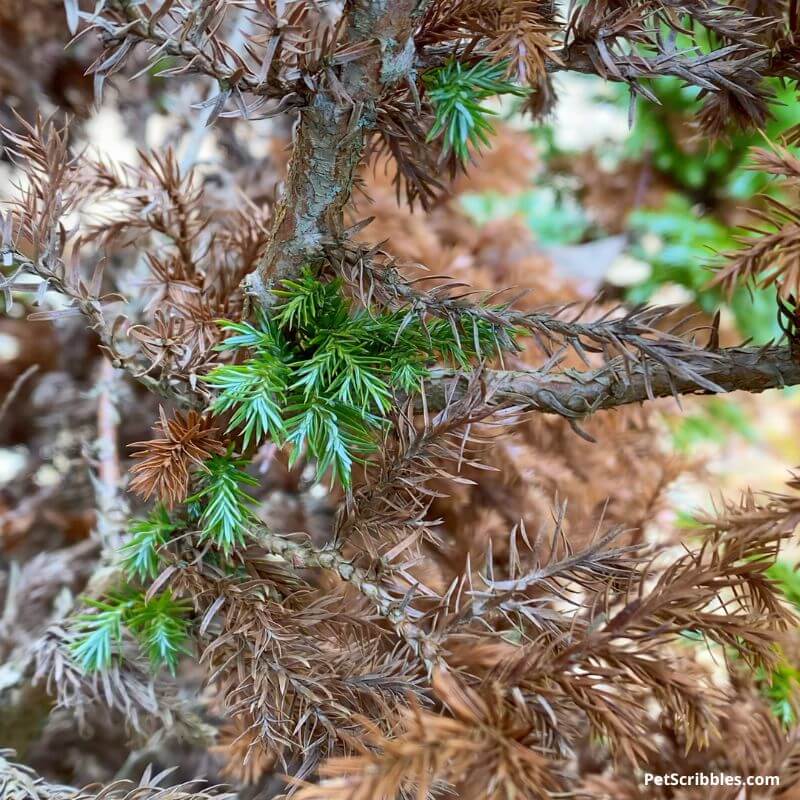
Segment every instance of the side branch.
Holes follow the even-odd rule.
[[[336,549],[318,549],[309,542],[297,541],[275,533],[263,526],[251,530],[254,541],[267,552],[282,557],[295,568],[321,568],[337,574],[341,580],[351,584],[365,597],[374,604],[378,613],[390,623],[397,633],[424,662],[430,667],[438,657],[437,649],[425,631],[417,625],[413,618],[415,614],[402,596],[396,597],[365,569],[356,566]]]
[[[642,360],[629,366],[627,374],[619,363],[612,363],[598,370],[581,372],[570,370],[555,374],[532,371],[489,371],[485,372],[487,387],[494,403],[511,403],[522,408],[574,418],[584,417],[597,411],[656,398],[692,394],[715,394],[689,377],[672,373],[663,365]],[[715,352],[712,360],[705,362],[699,371],[704,379],[712,383],[723,393],[741,390],[753,393],[800,384],[800,364],[789,347],[773,347],[763,348],[727,348]],[[448,393],[458,373],[438,369],[427,390],[427,400],[430,408],[442,407],[453,396]]]
[[[790,59],[775,58],[768,50],[759,47],[747,48],[739,44],[732,44],[707,53],[696,54],[695,48],[648,54],[623,54],[607,51],[601,58],[596,43],[586,44],[574,44],[553,50],[544,59],[544,67],[547,73],[572,72],[598,76],[606,81],[628,83],[653,103],[660,103],[651,91],[637,82],[658,77],[675,77],[709,92],[734,91],[745,81],[749,84],[741,89],[746,95],[764,77],[798,79],[798,69]],[[427,47],[418,62],[421,67],[428,68],[442,65],[450,55],[447,47]],[[492,53],[478,46],[472,50],[472,57],[491,57]]]

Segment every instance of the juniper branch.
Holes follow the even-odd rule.
[[[375,606],[379,614],[389,622],[397,633],[411,648],[414,653],[422,658],[428,667],[432,667],[438,656],[437,648],[432,639],[414,620],[413,615],[406,598],[393,595],[380,580],[371,575],[368,570],[355,565],[336,548],[317,548],[309,541],[297,541],[275,533],[264,526],[251,528],[251,534],[258,545],[271,554],[280,556],[295,568],[321,568],[337,574],[340,579],[352,585]]]
[[[677,309],[672,306],[646,307],[621,312],[620,308],[610,309],[599,318],[583,319],[586,306],[575,311],[574,306],[538,309],[531,312],[518,310],[502,299],[503,293],[494,293],[477,298],[475,291],[454,292],[462,286],[440,281],[428,288],[420,288],[422,281],[412,282],[405,278],[394,259],[377,247],[347,244],[333,261],[341,275],[368,306],[375,301],[392,309],[457,322],[468,332],[477,324],[488,324],[500,331],[519,330],[532,338],[541,350],[549,356],[568,346],[590,366],[586,352],[601,352],[606,362],[619,355],[627,363],[646,358],[663,365],[672,373],[689,377],[711,390],[716,388],[703,380],[701,367],[716,358],[713,351],[706,350],[678,331],[664,329]],[[677,325],[686,332],[685,323]]]
[[[569,71],[601,76],[605,80],[627,82],[665,76],[677,77],[692,85],[711,91],[718,91],[729,88],[742,78],[742,73],[756,80],[775,72],[791,78],[797,72],[793,69],[771,69],[769,52],[762,50],[748,50],[738,45],[732,45],[709,53],[691,56],[684,52],[664,52],[651,57],[639,55],[614,55],[608,64],[600,64],[588,47],[575,46],[558,51],[557,58],[546,61],[549,72]]]
[[[201,48],[184,36],[177,38],[169,33],[160,23],[159,13],[151,13],[144,4],[134,3],[127,0],[115,0],[110,5],[113,10],[119,12],[128,23],[124,29],[124,36],[133,42],[151,44],[156,52],[176,57],[185,62],[184,71],[214,78],[222,91],[237,89],[254,95],[285,100],[292,100],[293,93],[290,87],[280,82],[266,81],[257,82],[244,75],[242,69],[230,66],[223,61],[209,54],[209,48]],[[228,54],[235,54],[235,50],[229,47]],[[290,107],[291,103],[285,103],[284,108]]]
[[[746,80],[758,82],[765,77],[796,79],[798,75],[797,67],[791,59],[781,58],[779,53],[772,52],[757,41],[746,37],[763,31],[769,23],[762,17],[747,18],[738,16],[741,27],[727,31],[728,38],[738,40],[706,53],[698,53],[697,48],[669,49],[653,39],[647,43],[650,49],[626,54],[612,49],[609,44],[626,37],[626,33],[598,30],[584,32],[584,40],[553,49],[542,60],[547,73],[572,72],[598,76],[608,81],[629,83],[654,102],[658,102],[637,81],[667,76],[679,78],[688,84],[711,92],[731,90],[747,94]],[[452,53],[449,41],[446,45],[427,46],[418,58],[420,68],[436,67],[446,62]],[[492,56],[486,49],[486,40],[471,47],[470,57],[477,58]],[[699,22],[702,9],[692,9],[691,15]]]
[[[696,394],[726,393],[741,390],[753,393],[800,384],[800,363],[787,345],[761,348],[744,347],[707,351],[714,357],[697,368],[705,382],[715,385],[716,389],[704,388],[691,376],[676,374],[662,364],[645,359],[624,368],[619,360],[610,363],[601,369],[581,372],[568,369],[558,374],[532,371],[488,370],[484,376],[492,401],[497,404],[510,403],[531,410],[579,419],[598,411],[662,397]],[[437,370],[426,391],[429,409],[443,406],[454,379],[459,380],[460,376],[453,371]]]
[[[188,383],[168,383],[149,374],[148,365],[139,353],[128,348],[120,349],[118,340],[120,336],[115,321],[110,321],[106,313],[105,304],[117,300],[115,296],[109,299],[87,292],[85,286],[74,287],[65,275],[61,275],[41,261],[32,261],[1,242],[0,253],[12,255],[15,265],[24,269],[26,273],[38,276],[47,282],[48,286],[72,301],[74,307],[85,317],[88,324],[98,337],[111,367],[125,371],[152,393],[173,401],[181,408],[194,408],[202,405],[201,397],[188,387]],[[22,284],[9,283],[8,290],[30,288]]]
[[[124,780],[119,780],[105,786],[94,785],[81,789],[50,782],[36,774],[33,770],[16,762],[14,750],[2,749],[0,753],[0,787],[3,791],[3,797],[9,800],[213,800],[234,800],[236,795],[225,791],[220,787],[205,787],[205,782],[199,779],[167,787],[159,786],[163,775],[157,777],[151,782],[151,771],[148,767],[140,783]]]

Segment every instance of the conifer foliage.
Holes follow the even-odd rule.
[[[755,154],[756,164],[785,183],[788,200],[765,199],[738,252],[719,256],[715,284],[776,286],[785,339],[765,347],[719,345],[719,315],[701,336],[682,309],[540,302],[511,287],[517,228],[482,242],[451,201],[459,181],[473,180],[494,143],[505,106],[537,123],[553,108],[555,72],[587,72],[629,87],[632,105],[657,101],[649,85],[657,76],[675,76],[700,94],[699,135],[716,136],[765,124],[776,80],[793,87],[800,76],[798,3],[707,0],[346,0],[342,3],[307,0],[34,0],[63,14],[75,52],[94,79],[95,101],[111,93],[139,146],[147,137],[146,115],[160,116],[181,91],[200,97],[172,137],[185,147],[139,153],[137,166],[114,163],[81,146],[82,121],[11,117],[4,132],[7,158],[21,180],[0,216],[1,285],[9,322],[69,331],[81,348],[72,363],[47,367],[74,391],[41,377],[30,403],[47,396],[58,413],[31,419],[24,400],[36,369],[15,373],[0,404],[0,424],[18,413],[26,447],[65,467],[54,489],[37,461],[17,502],[29,562],[3,577],[9,597],[30,593],[30,609],[12,603],[0,622],[2,733],[22,752],[55,720],[126,720],[127,752],[165,758],[186,738],[209,765],[209,746],[239,796],[316,799],[651,797],[639,778],[711,763],[718,772],[781,775],[783,791],[800,780],[791,675],[798,617],[778,560],[800,520],[797,480],[782,495],[747,496],[698,521],[680,549],[648,541],[646,529],[680,465],[661,453],[648,411],[634,419],[624,407],[664,397],[800,385],[796,257],[799,245],[797,130]],[[120,781],[78,790],[41,779],[2,750],[0,787],[13,798],[206,800],[226,792],[186,783],[161,790],[149,770],[138,787]],[[487,266],[473,287],[403,258],[406,232],[449,258],[461,238]],[[40,510],[56,500],[63,515],[82,501],[93,509],[91,531],[63,530],[48,571],[37,552],[53,518]],[[205,136],[215,136],[223,169],[195,163]],[[549,277],[527,263],[516,277],[547,292]],[[88,460],[92,479],[79,483],[73,463]],[[383,208],[384,173],[398,204]],[[51,436],[58,415],[73,435]],[[377,229],[393,220],[396,231],[384,242]],[[272,138],[269,156],[254,140]]]

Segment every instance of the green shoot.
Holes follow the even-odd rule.
[[[125,614],[132,601],[113,598],[106,602],[97,600],[87,599],[87,603],[98,611],[88,612],[75,617],[75,629],[78,635],[72,646],[72,651],[84,672],[94,672],[106,669],[111,665],[112,657],[122,641],[122,626]]]
[[[312,273],[306,269],[300,279],[283,281],[282,287],[274,291],[276,295],[284,299],[275,316],[276,323],[284,330],[301,332],[313,335],[316,321],[323,318],[331,319],[342,313],[344,309],[339,292],[340,284],[336,282],[325,283],[315,280]]]
[[[281,414],[289,379],[289,371],[284,362],[286,357],[285,346],[274,327],[266,318],[262,317],[260,330],[248,324],[225,321],[221,324],[223,329],[238,334],[226,339],[217,349],[228,351],[248,348],[256,351],[259,356],[239,365],[227,365],[216,368],[203,381],[220,391],[212,406],[212,412],[219,415],[233,410],[228,432],[240,428],[245,450],[253,442],[258,442],[267,436],[280,443],[285,437],[285,430]]]
[[[346,487],[350,485],[353,460],[362,460],[378,448],[372,431],[379,426],[380,419],[369,416],[347,404],[333,400],[325,401],[318,400],[312,404],[300,404],[286,409],[292,413],[289,424],[290,431],[288,441],[293,447],[289,463],[293,466],[306,447],[310,455],[317,460],[317,477],[318,481],[332,467],[334,477]]]
[[[123,629],[127,628],[145,651],[154,666],[167,666],[173,673],[187,637],[187,624],[185,617],[188,607],[184,601],[174,601],[170,592],[164,592],[149,599],[142,593],[129,591],[124,594],[113,595],[105,600],[86,599],[87,604],[97,610],[86,612],[75,619],[76,638],[72,646],[73,654],[85,672],[103,671],[109,667],[122,642]]]
[[[469,146],[478,149],[483,145],[489,146],[489,135],[493,133],[493,128],[488,118],[496,113],[481,104],[487,98],[503,94],[525,96],[529,91],[505,79],[506,69],[505,64],[484,59],[467,68],[455,59],[443,66],[429,71],[423,77],[435,114],[434,123],[428,135],[428,142],[444,135],[444,156],[452,151],[463,164],[469,160]]]
[[[242,485],[257,486],[258,481],[243,471],[246,461],[228,456],[215,456],[205,462],[202,486],[199,491],[189,498],[189,502],[194,502],[202,499],[206,501],[200,520],[202,531],[202,538],[210,539],[227,557],[235,547],[243,546],[245,541],[246,525],[251,516],[250,505],[254,502],[252,497],[243,490]]]
[[[166,591],[140,604],[134,604],[126,617],[127,626],[137,639],[154,665],[164,665],[174,674],[179,656],[183,652],[188,633],[188,626],[185,617],[188,607],[186,601],[177,601],[173,599],[171,593]]]
[[[171,519],[165,507],[158,506],[148,518],[133,521],[130,530],[132,537],[121,549],[122,566],[128,580],[138,579],[142,581],[155,578],[159,570],[159,558],[158,551],[168,540],[171,534],[180,528]]]
[[[432,364],[440,360],[466,370],[473,358],[484,358],[515,347],[515,331],[478,320],[467,329],[446,319],[429,319],[424,322],[411,309],[381,313],[355,308],[342,292],[341,281],[319,281],[308,268],[298,279],[284,282],[274,293],[281,299],[270,320],[262,313],[256,324],[221,322],[222,328],[234,334],[218,347],[225,351],[249,350],[249,358],[241,363],[217,367],[204,380],[219,392],[211,407],[216,414],[231,413],[230,430],[239,429],[244,450],[268,437],[280,445],[287,443],[292,447],[291,464],[304,453],[316,460],[318,479],[330,469],[334,479],[349,488],[353,463],[362,462],[375,450],[398,392],[417,393]],[[206,511],[206,523],[218,531],[213,536],[233,547],[235,527],[247,517],[235,497],[234,482],[222,482],[213,511]]]

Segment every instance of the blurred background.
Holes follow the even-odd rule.
[[[721,262],[721,255],[735,248],[743,226],[752,223],[748,208],[758,208],[766,195],[781,199],[780,187],[749,164],[749,149],[780,139],[780,134],[800,121],[800,109],[793,90],[774,83],[773,117],[763,133],[733,134],[714,142],[696,132],[695,122],[700,108],[697,89],[687,87],[677,78],[659,78],[649,84],[659,104],[640,97],[632,104],[627,87],[592,76],[556,75],[559,101],[550,117],[534,127],[511,109],[498,109],[519,136],[518,147],[530,147],[535,165],[529,185],[510,191],[488,185],[480,191],[463,192],[458,201],[478,226],[500,219],[520,219],[558,274],[570,278],[582,295],[635,305],[687,304],[697,312],[697,325],[708,324],[719,309],[722,344],[764,344],[779,337],[774,290],[739,288],[730,296],[709,286],[713,267]],[[676,510],[683,514],[710,502],[709,493],[740,490],[748,486],[777,490],[787,480],[786,464],[797,464],[800,453],[795,432],[800,394],[791,388],[758,396],[733,395],[713,398],[685,398],[681,403],[663,402],[661,412],[662,434],[670,449],[703,463],[704,480],[675,483]]]

